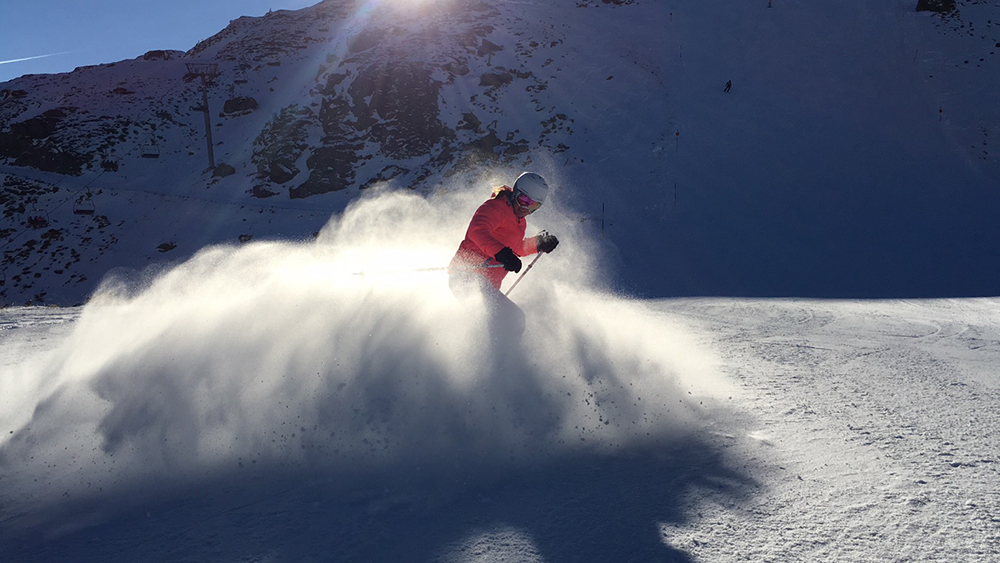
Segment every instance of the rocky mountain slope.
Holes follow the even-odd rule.
[[[1000,290],[990,275],[999,259],[981,257],[997,227],[986,210],[995,209],[1000,165],[990,142],[1000,126],[1000,112],[982,96],[997,82],[991,42],[1000,39],[996,6],[966,5],[870,8],[858,1],[834,8],[746,6],[738,2],[695,8],[669,2],[568,1],[511,3],[488,0],[400,3],[327,0],[307,9],[240,18],[187,53],[164,51],[59,75],[29,75],[0,85],[1,302],[76,302],[84,299],[104,273],[119,267],[135,270],[188,256],[206,244],[310,236],[357,195],[378,184],[420,191],[479,189],[529,168],[544,172],[557,189],[556,206],[603,236],[611,265],[628,289],[663,294],[715,294],[857,296],[992,294]],[[208,169],[202,82],[192,65],[218,65],[207,94],[216,168]],[[806,31],[854,18],[818,45]],[[952,272],[943,281],[925,266],[930,260]],[[790,255],[811,257],[789,264]]]

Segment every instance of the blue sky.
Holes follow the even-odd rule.
[[[25,74],[67,72],[79,66],[112,62],[137,57],[150,50],[159,49],[188,50],[198,42],[223,29],[229,21],[244,15],[259,16],[271,9],[297,9],[316,4],[320,0],[176,0],[172,2],[156,2],[129,0],[36,0],[32,1],[2,0],[0,7],[0,83]]]

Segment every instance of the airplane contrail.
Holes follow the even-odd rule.
[[[44,58],[66,54],[71,53],[70,51],[64,51],[66,52],[61,52],[28,57],[15,59],[5,60],[0,61],[0,64],[14,63]]]

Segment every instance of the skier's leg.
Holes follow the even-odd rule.
[[[482,289],[487,308],[497,332],[510,338],[515,343],[519,341],[525,329],[526,322],[524,313],[520,308],[501,292],[488,283]]]
[[[458,300],[464,304],[467,304],[476,299],[480,298],[481,294],[480,285],[478,279],[483,277],[472,273],[458,271],[449,274],[449,286],[452,292]]]
[[[449,285],[458,300],[469,305],[478,301],[487,313],[487,335],[491,350],[497,357],[501,357],[518,345],[525,328],[525,316],[522,310],[481,275],[464,272],[456,272],[449,277]]]

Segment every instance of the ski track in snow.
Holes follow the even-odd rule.
[[[665,303],[668,310],[697,321],[716,343],[731,376],[742,383],[754,425],[747,437],[718,434],[747,463],[753,478],[763,485],[744,506],[722,498],[693,501],[701,517],[693,527],[664,529],[665,540],[705,561],[994,561],[1000,559],[1000,442],[992,430],[1000,421],[996,366],[1000,364],[1000,305],[996,300],[945,301],[850,302],[758,301]]]
[[[0,534],[0,545],[18,560],[49,561],[75,553],[79,560],[133,560],[137,557],[177,560],[389,560],[468,562],[652,560],[695,561],[991,561],[1000,559],[1000,445],[994,431],[1000,421],[996,367],[1000,362],[1000,303],[996,299],[915,301],[821,301],[700,299],[650,302],[647,306],[668,325],[683,324],[698,346],[713,350],[737,386],[729,408],[711,407],[701,414],[696,441],[601,455],[578,455],[527,466],[505,466],[491,478],[446,484],[419,477],[419,468],[411,468],[408,485],[388,486],[356,477],[354,483],[333,483],[323,478],[253,481],[232,473],[179,490],[174,498],[147,498],[138,508],[86,510],[35,526],[42,537]],[[0,366],[28,361],[57,346],[76,322],[78,309],[11,309],[0,312]],[[29,502],[3,514],[4,521],[22,526],[36,517]]]

